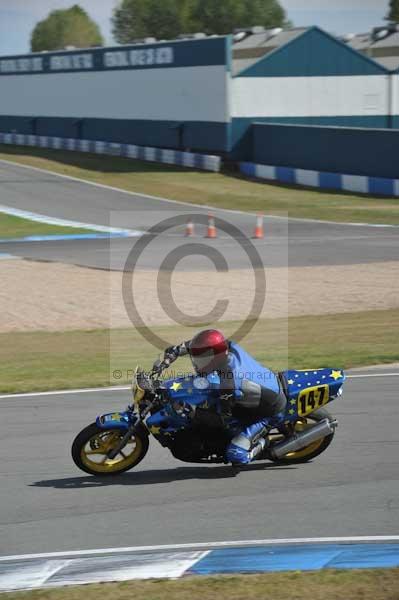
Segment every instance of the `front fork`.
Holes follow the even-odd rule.
[[[110,428],[124,430],[124,434],[120,439],[116,446],[107,453],[107,457],[111,460],[115,459],[115,458],[126,445],[139,427],[144,427],[143,421],[150,412],[152,406],[147,406],[140,415],[133,423],[131,420],[131,412],[115,413],[111,415],[105,415],[96,419],[99,426],[105,429],[109,429]]]
[[[136,429],[138,421],[135,422],[135,423],[131,425],[115,447],[112,449],[107,453],[107,457],[111,460],[115,459],[115,458],[126,445],[134,433]]]

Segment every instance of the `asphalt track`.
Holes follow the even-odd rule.
[[[399,533],[399,455],[397,393],[399,382],[398,369],[360,371],[361,377],[347,380],[344,397],[329,406],[340,422],[334,442],[327,451],[313,462],[305,465],[274,467],[267,463],[251,465],[235,478],[227,466],[196,466],[176,461],[152,439],[148,456],[135,470],[110,480],[99,480],[80,472],[72,463],[69,452],[72,439],[81,428],[93,420],[97,413],[124,408],[130,396],[127,390],[26,396],[0,399],[1,425],[0,456],[0,555],[165,544],[209,542],[250,539],[338,536],[391,535]]]
[[[206,217],[208,209],[87,184],[80,181],[0,161],[0,204],[49,216],[87,223],[147,231],[167,219],[175,220],[182,216],[183,221],[193,215],[196,222]],[[399,227],[381,227],[306,221],[265,216],[265,239],[254,241],[264,266],[295,266],[357,264],[399,259]],[[44,260],[52,260],[106,269],[123,269],[128,255],[138,238],[111,240],[90,240],[56,241],[1,244],[1,251],[15,255]],[[204,239],[205,226],[196,224],[197,237],[189,240],[219,250],[230,268],[246,268],[250,266],[244,247],[250,245],[244,236],[251,237],[255,223],[255,215],[214,209],[215,216],[238,228],[241,235],[231,237],[228,232],[221,232],[217,240]],[[169,230],[157,234],[139,261],[138,268],[158,268],[166,254],[179,247],[183,258],[187,252],[187,240],[184,236],[184,224],[176,226],[172,221]],[[178,263],[177,268],[183,270],[214,269],[212,262],[203,256],[190,256]]]

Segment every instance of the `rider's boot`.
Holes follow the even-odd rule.
[[[260,438],[249,454],[250,459],[251,463],[259,454],[261,454],[266,446],[266,442],[265,438]]]
[[[264,420],[254,423],[243,429],[236,435],[232,439],[226,451],[226,458],[232,463],[248,464],[261,453],[266,444],[265,435],[267,432],[267,426],[268,424],[266,420]]]

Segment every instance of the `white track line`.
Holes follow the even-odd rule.
[[[14,393],[0,395],[0,399],[15,398],[34,397],[58,395],[65,395],[87,393],[105,392],[130,390],[132,386],[129,385],[125,386],[116,386],[92,388],[72,389],[48,391],[43,392],[21,393]],[[347,379],[382,377],[399,376],[399,373],[388,373],[357,374],[353,375],[347,375]]]
[[[363,378],[381,377],[392,376],[399,376],[399,373],[392,373],[386,372],[388,373],[359,374],[349,375],[346,377],[352,379]]]
[[[39,392],[13,393],[0,395],[0,399],[15,398],[34,397],[58,395],[80,394],[87,393],[106,392],[131,390],[131,385],[127,385],[125,386],[116,386],[88,388],[72,389],[59,390]],[[346,379],[369,378],[376,377],[399,376],[399,373],[377,373],[373,374],[367,374],[347,375]]]
[[[127,390],[131,389],[131,385],[127,386],[118,386],[102,387],[94,388],[72,389],[61,390],[40,392],[8,394],[0,395],[0,399],[13,398],[36,397],[42,396],[61,395],[78,394],[85,393],[106,392]]]
[[[47,559],[63,557],[67,558],[77,556],[89,556],[105,554],[154,552],[162,552],[166,550],[199,549],[212,549],[230,547],[243,547],[250,546],[300,544],[329,543],[360,543],[399,542],[399,535],[387,535],[383,536],[355,536],[333,537],[297,538],[271,539],[216,542],[192,543],[130,547],[98,549],[84,550],[78,550],[67,552],[59,552],[4,556],[0,557],[0,562],[37,559]]]
[[[54,225],[58,226],[91,230],[104,233],[118,233],[125,234],[131,237],[137,237],[143,235],[144,231],[117,228],[108,226],[104,226],[63,219],[55,217],[51,217],[37,213],[3,205],[0,205],[0,213],[2,213],[21,218],[27,219],[31,221]]]
[[[243,215],[256,215],[256,212],[252,213],[235,209],[229,209],[211,206],[209,205],[184,202],[138,192],[134,192],[120,188],[94,182],[79,178],[62,174],[49,170],[22,164],[4,159],[0,159],[0,163],[40,172],[54,176],[101,188],[134,196],[141,196],[141,197],[174,204],[206,210],[211,210]],[[398,228],[399,225],[389,224],[351,223],[345,223],[330,221],[326,221],[314,219],[305,219],[272,215],[267,215],[268,219],[282,220],[286,221],[288,219],[292,221],[315,223],[321,223],[325,225],[336,225],[352,227],[393,228]]]

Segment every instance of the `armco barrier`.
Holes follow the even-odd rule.
[[[140,160],[180,166],[184,167],[216,172],[220,171],[221,163],[221,157],[212,155],[205,155],[166,149],[100,141],[85,140],[72,138],[64,138],[11,133],[0,133],[0,144],[28,146],[59,150],[61,149],[71,151],[87,152],[105,155],[118,156]]]
[[[362,176],[306,170],[280,166],[274,166],[242,162],[240,165],[240,171],[247,176],[268,180],[278,181],[282,183],[329,189],[341,190],[372,195],[399,196],[399,179],[394,179]]]

